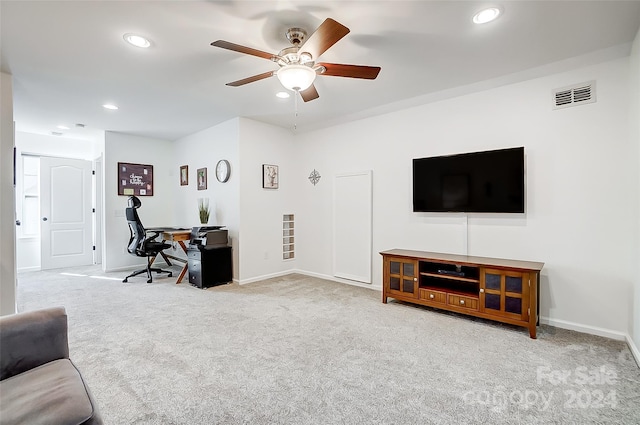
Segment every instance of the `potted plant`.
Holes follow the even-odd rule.
[[[209,219],[210,212],[209,205],[209,199],[207,198],[199,198],[198,201],[198,206],[200,221],[201,224],[207,224]]]

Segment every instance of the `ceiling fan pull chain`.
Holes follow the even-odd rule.
[[[297,129],[298,108],[298,98],[299,92],[297,89],[296,92],[294,96],[294,131],[298,130]]]

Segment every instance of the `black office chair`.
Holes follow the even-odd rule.
[[[155,241],[161,231],[150,231],[151,236],[147,238],[147,233],[137,213],[137,209],[141,206],[141,201],[135,196],[130,196],[128,200],[128,206],[125,210],[126,217],[130,230],[131,235],[127,249],[130,254],[139,257],[147,257],[147,268],[136,271],[124,278],[123,282],[128,282],[128,278],[141,274],[146,272],[148,278],[147,283],[152,283],[152,272],[161,273],[168,273],[168,277],[172,277],[172,272],[158,268],[151,267],[152,262],[155,257],[165,249],[170,248],[170,244]]]

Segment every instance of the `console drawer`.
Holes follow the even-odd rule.
[[[460,295],[450,294],[448,296],[448,304],[454,306],[472,310],[478,310],[478,298],[469,297]]]
[[[428,301],[446,304],[446,293],[438,291],[427,289],[420,288],[420,298]]]

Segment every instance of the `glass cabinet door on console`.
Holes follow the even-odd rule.
[[[483,269],[481,273],[480,290],[480,305],[481,311],[495,315],[510,317],[517,320],[528,320],[529,316],[529,275],[525,273],[492,269]]]
[[[385,270],[384,277],[384,284],[386,288],[386,292],[390,295],[399,295],[405,297],[417,297],[418,279],[418,262],[415,260],[391,257],[386,257],[384,266]]]

